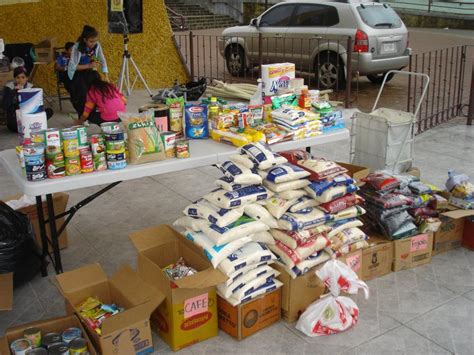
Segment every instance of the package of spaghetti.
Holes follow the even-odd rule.
[[[383,173],[371,173],[366,177],[361,180],[369,185],[374,189],[380,191],[390,191],[395,189],[400,186],[400,182],[397,178],[387,174]]]
[[[358,205],[364,202],[363,198],[353,193],[345,195],[341,197],[325,203],[318,205],[318,208],[322,210],[327,213],[336,213],[353,206]]]

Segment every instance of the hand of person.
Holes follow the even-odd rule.
[[[94,61],[95,62],[90,63],[89,65],[90,69],[97,70],[99,66],[99,63]]]

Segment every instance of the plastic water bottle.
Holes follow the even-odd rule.
[[[262,105],[264,100],[263,95],[262,80],[259,78],[257,81],[257,89],[255,93],[250,99],[250,104],[251,106],[258,105]]]

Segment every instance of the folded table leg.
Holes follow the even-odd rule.
[[[51,241],[53,249],[54,265],[56,273],[62,273],[63,271],[62,263],[61,258],[57,231],[55,214],[54,209],[53,198],[51,194],[46,194],[47,203],[50,229],[51,233]]]

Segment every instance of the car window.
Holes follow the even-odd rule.
[[[338,23],[339,21],[337,9],[331,6],[315,4],[302,4],[298,6],[292,21],[291,26],[298,27],[315,27],[332,26]]]
[[[386,5],[362,5],[357,7],[358,12],[360,15],[364,23],[373,28],[400,28],[402,25],[402,21],[398,15],[390,6]]]
[[[281,5],[273,8],[263,15],[258,26],[263,27],[285,27],[289,26],[291,18],[295,5]]]

